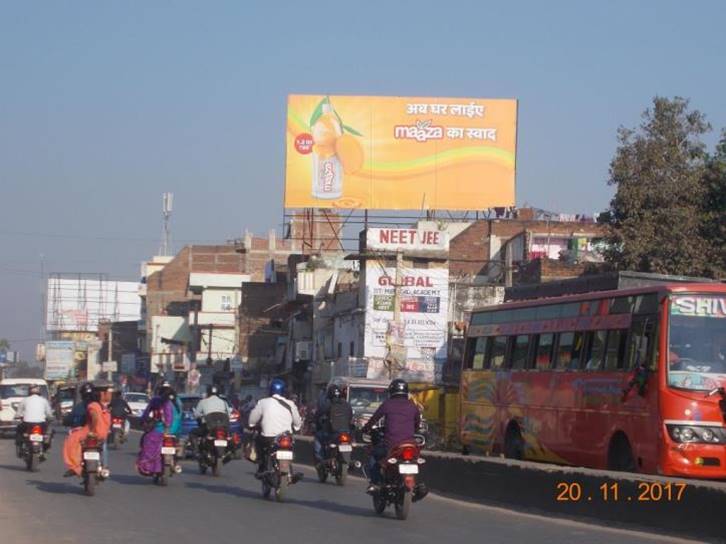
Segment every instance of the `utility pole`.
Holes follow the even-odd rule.
[[[388,328],[388,336],[387,340],[388,348],[388,366],[389,380],[397,376],[400,369],[401,359],[405,357],[405,349],[404,345],[405,339],[401,319],[401,289],[403,281],[402,275],[403,259],[403,253],[399,249],[396,254],[396,265],[394,285],[393,319]]]
[[[211,366],[212,362],[212,345],[213,329],[213,325],[211,322],[209,326],[208,341],[208,353],[207,364]]]
[[[113,357],[113,322],[110,322],[109,325],[108,347],[108,351],[107,360],[110,362],[114,360]],[[106,378],[110,382],[112,378],[112,371],[108,369]]]

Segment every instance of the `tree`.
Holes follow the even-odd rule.
[[[707,267],[709,274],[715,277],[726,277],[726,128],[721,132],[721,138],[714,153],[707,158],[706,168],[703,180],[705,193],[703,203],[703,214],[702,235],[707,241],[708,260]]]
[[[10,349],[10,344],[8,340],[4,338],[0,338],[0,351],[9,351]]]
[[[608,184],[617,186],[616,193],[604,218],[608,228],[606,259],[616,268],[656,273],[687,275],[699,275],[708,272],[706,245],[702,232],[705,164],[707,155],[701,136],[711,129],[703,114],[697,110],[689,110],[689,101],[679,97],[671,99],[655,97],[652,109],[647,109],[642,116],[642,122],[637,129],[618,128],[619,145],[610,165]]]

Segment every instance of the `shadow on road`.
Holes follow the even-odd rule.
[[[0,465],[0,469],[12,471],[15,471],[28,472],[25,466],[19,464],[17,465]]]
[[[115,474],[112,472],[109,480],[123,485],[146,486],[153,486],[153,481],[151,477],[146,477],[139,475]]]
[[[287,502],[294,505],[317,509],[327,512],[334,512],[353,516],[364,517],[378,517],[373,511],[372,509],[361,508],[327,500],[304,500],[291,497]]]
[[[53,494],[78,494],[83,492],[82,488],[79,484],[74,485],[69,483],[57,482],[49,482],[37,480],[28,480],[27,483],[36,487],[40,491]]]
[[[215,485],[203,484],[191,482],[187,482],[185,486],[191,489],[197,489],[215,493],[226,494],[242,498],[253,498],[260,499],[262,498],[261,493],[249,491],[238,487],[223,485]]]

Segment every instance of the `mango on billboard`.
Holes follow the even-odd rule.
[[[517,101],[513,99],[433,98],[351,96],[289,95],[287,111],[285,208],[393,209],[408,210],[432,209],[471,210],[511,206],[515,204],[515,172],[517,116]]]

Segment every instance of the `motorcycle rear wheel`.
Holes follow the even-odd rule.
[[[336,484],[339,486],[344,486],[346,482],[347,478],[347,471],[348,467],[346,463],[339,461],[336,464],[336,475],[335,473]]]
[[[396,516],[399,520],[403,520],[407,519],[409,513],[412,500],[412,496],[411,491],[405,490],[395,505],[395,510]]]
[[[383,497],[381,493],[377,493],[372,496],[373,503],[373,507],[376,514],[381,515],[383,514],[387,506],[385,498]]]
[[[110,448],[115,450],[118,449],[118,441],[117,432],[113,431],[112,431],[109,437],[109,444]]]
[[[223,462],[222,458],[218,457],[215,461],[213,466],[212,467],[212,474],[215,478],[216,477],[220,476]]]
[[[318,477],[318,478],[321,483],[325,483],[327,480],[328,474],[325,466],[321,463],[316,466],[316,469]]]
[[[157,484],[163,487],[167,486],[168,482],[168,478],[167,474],[166,467],[162,467],[162,471],[157,477]]]
[[[95,496],[95,485],[96,483],[95,474],[84,473],[83,480],[84,489],[86,496]]]
[[[39,455],[34,453],[29,453],[26,457],[26,466],[28,471],[33,472],[37,472],[39,468]]]
[[[272,487],[266,479],[267,478],[263,478],[262,483],[262,494],[265,499],[269,498],[269,497],[271,493]]]
[[[279,486],[275,490],[275,497],[276,501],[280,503],[285,501],[288,489],[288,476],[285,474],[281,474],[279,481]]]
[[[202,475],[206,474],[207,470],[207,465],[204,463],[200,461],[198,465],[200,474]]]

